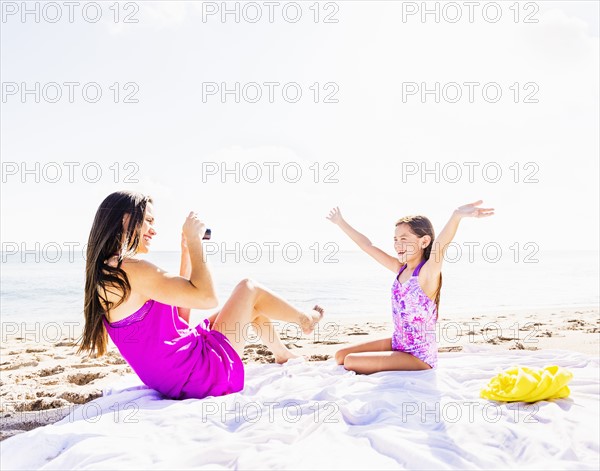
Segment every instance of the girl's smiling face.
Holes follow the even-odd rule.
[[[400,262],[405,263],[410,260],[415,260],[420,261],[424,250],[430,242],[431,238],[427,235],[420,237],[413,233],[409,225],[405,223],[402,223],[395,227],[394,242],[394,247]]]

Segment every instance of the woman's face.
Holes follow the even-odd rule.
[[[137,252],[142,253],[148,253],[150,249],[152,239],[157,233],[154,228],[154,224],[153,205],[148,202],[146,208],[144,219],[141,229],[141,235],[140,242],[138,247]]]

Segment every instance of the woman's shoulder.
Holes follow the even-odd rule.
[[[133,292],[141,291],[147,294],[153,291],[157,282],[160,282],[161,278],[166,272],[159,267],[148,260],[132,257],[132,258],[124,258],[121,266],[125,273],[130,283]]]
[[[154,271],[160,268],[147,260],[137,258],[133,257],[129,257],[123,259],[121,266],[123,270],[125,270],[127,274],[137,274],[146,272],[150,270]]]

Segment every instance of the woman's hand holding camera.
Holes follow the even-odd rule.
[[[184,242],[188,242],[196,238],[201,239],[205,238],[207,234],[210,230],[206,228],[206,226],[199,218],[197,214],[192,210],[187,217],[183,225],[183,234],[182,247]]]

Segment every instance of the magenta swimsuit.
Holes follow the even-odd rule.
[[[409,353],[423,361],[433,368],[437,366],[437,356],[438,356],[436,335],[437,305],[423,291],[418,282],[418,275],[426,260],[423,260],[415,269],[411,277],[405,283],[401,283],[397,280],[407,265],[403,265],[395,279],[392,288],[392,312],[395,329],[392,338],[392,349],[398,351]]]
[[[177,307],[164,304],[154,300],[148,300],[141,308],[124,319],[110,324],[104,316],[103,321],[108,333],[124,358],[145,385],[172,399],[203,398],[209,396],[220,396],[240,391],[244,388],[244,369],[242,361],[225,336],[217,331],[208,329],[209,320],[192,328],[179,317]]]

